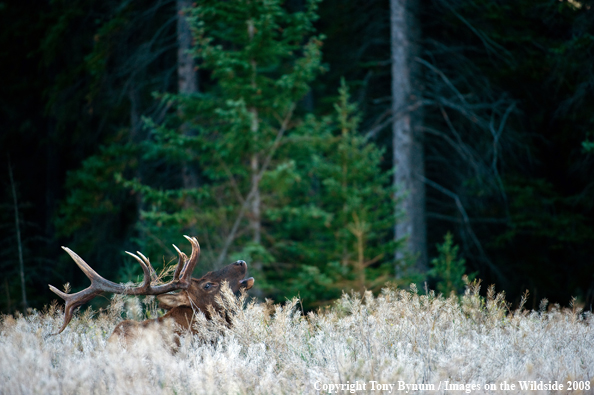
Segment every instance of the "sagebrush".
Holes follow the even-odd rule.
[[[79,314],[61,335],[51,336],[60,326],[62,312],[53,306],[42,312],[33,311],[25,316],[4,316],[0,324],[0,394],[127,394],[136,393],[165,394],[281,394],[318,393],[323,384],[364,382],[422,384],[452,383],[485,385],[494,383],[498,389],[489,393],[525,393],[520,390],[502,391],[499,384],[530,380],[549,382],[584,381],[591,387],[594,371],[594,321],[591,314],[555,306],[547,310],[544,302],[540,311],[528,311],[521,308],[510,311],[502,295],[490,289],[486,298],[479,296],[478,285],[470,285],[463,297],[419,294],[414,287],[408,290],[385,288],[377,298],[370,293],[345,295],[331,307],[305,316],[301,314],[298,299],[281,304],[248,302],[245,295],[238,300],[227,291],[219,302],[224,304],[232,321],[230,328],[225,319],[206,321],[202,315],[198,317],[199,335],[182,338],[181,345],[176,351],[166,348],[158,338],[147,334],[134,345],[127,348],[107,344],[106,340],[126,309],[121,297],[116,297],[107,311],[94,314],[90,311]],[[419,388],[408,393],[463,393],[471,391],[425,391]],[[358,393],[379,393],[368,386]]]

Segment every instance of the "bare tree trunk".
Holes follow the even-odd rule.
[[[21,238],[20,225],[17,196],[16,191],[11,164],[9,159],[8,167],[9,165],[9,171],[10,181],[13,198],[14,209],[15,219],[15,225],[17,244],[18,250],[19,266],[19,270],[21,283],[22,297],[22,302],[23,308],[25,311],[28,307],[28,304],[26,294],[25,284],[24,269],[24,265],[22,243]]]
[[[419,127],[415,128],[415,122],[421,118],[406,110],[409,105],[413,96],[413,74],[414,43],[412,39],[415,35],[414,16],[411,6],[414,0],[390,0],[391,12],[391,45],[392,67],[392,102],[393,124],[393,147],[394,183],[398,190],[397,194],[404,207],[405,217],[397,222],[395,226],[395,236],[398,240],[404,236],[407,240],[407,245],[409,252],[418,257],[416,261],[416,269],[424,273],[427,269],[427,254],[425,209],[424,162],[423,142]],[[396,259],[403,259],[405,254],[401,251],[396,251]]]
[[[255,192],[251,201],[251,206],[249,218],[250,226],[253,231],[253,242],[259,244],[261,241],[261,200],[259,188],[259,159],[257,153],[253,152],[251,158],[251,184],[254,189],[255,187]],[[249,110],[253,115],[251,127],[251,133],[252,131],[254,141],[256,140],[259,127],[258,114],[256,107]]]
[[[190,27],[185,15],[184,10],[192,7],[192,1],[188,0],[176,0],[177,12],[177,30],[178,52],[177,58],[178,60],[178,94],[190,94],[198,92],[198,83],[197,74],[195,68],[195,61],[193,57],[189,52],[192,46],[192,37]],[[196,188],[198,185],[196,170],[185,160],[182,164],[182,180],[184,189]],[[182,124],[182,133],[186,135],[190,134],[191,132],[188,124]],[[183,118],[183,108],[179,108],[179,113]]]
[[[261,243],[261,200],[259,186],[260,169],[259,168],[259,159],[257,151],[257,144],[259,129],[258,110],[253,106],[250,110],[252,116],[252,120],[250,129],[254,146],[250,162],[251,172],[251,184],[254,194],[251,202],[251,206],[249,218],[250,226],[253,232],[253,241],[256,245]],[[257,64],[255,60],[251,58],[250,62],[252,67],[252,87],[256,89],[256,80]],[[250,19],[247,24],[248,26],[248,34],[251,41],[254,35],[254,21]],[[252,264],[256,270],[261,270],[263,264],[257,261]]]

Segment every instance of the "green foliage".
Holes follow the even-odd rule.
[[[429,271],[429,275],[438,279],[437,284],[437,290],[446,296],[453,292],[460,295],[464,290],[467,281],[471,281],[475,278],[476,273],[469,274],[465,280],[466,263],[465,259],[458,256],[459,246],[455,245],[453,239],[453,235],[448,231],[444,237],[444,243],[436,245],[439,255],[431,261],[433,268]]]
[[[358,133],[359,118],[349,100],[348,88],[343,80],[334,113],[318,122],[311,117],[299,133],[294,134],[289,147],[293,149],[295,164],[292,174],[292,182],[280,208],[268,210],[268,216],[275,224],[279,241],[275,245],[282,262],[288,262],[277,276],[279,280],[289,278],[287,291],[302,298],[306,306],[314,306],[339,296],[343,290],[354,290],[362,292],[366,289],[376,290],[393,276],[395,262],[393,256],[396,246],[390,235],[394,217],[394,201],[388,173],[381,172],[382,151],[373,144],[367,142]]]
[[[510,179],[510,184],[507,188],[511,198],[510,210],[515,226],[510,228],[495,240],[500,245],[505,245],[514,238],[523,235],[529,234],[547,244],[549,248],[558,249],[565,243],[585,243],[594,239],[594,231],[585,221],[580,214],[572,213],[571,207],[575,204],[575,199],[562,197],[556,192],[551,184],[541,179],[526,180],[521,178]]]
[[[127,168],[134,168],[137,162],[134,158],[137,148],[131,145],[112,145],[101,147],[96,155],[91,156],[83,162],[81,168],[70,173],[66,186],[70,193],[60,208],[60,212],[56,221],[56,225],[61,235],[69,236],[90,226],[99,217],[114,214],[120,210],[121,196],[125,192],[121,185],[114,184],[114,173],[121,173]]]
[[[307,37],[313,30],[312,24],[315,19],[316,0],[309,2],[306,11],[289,14],[278,1],[256,2],[229,2],[205,1],[192,10],[190,20],[196,39],[194,54],[211,80],[204,83],[204,92],[192,95],[162,94],[161,100],[178,108],[163,124],[146,118],[149,137],[142,145],[144,163],[165,163],[167,175],[161,175],[164,169],[153,167],[154,176],[148,181],[132,180],[124,181],[124,185],[142,194],[144,201],[140,226],[141,231],[165,242],[178,240],[182,232],[193,232],[204,244],[203,255],[208,266],[238,252],[236,248],[226,251],[226,242],[237,218],[239,229],[234,245],[246,245],[245,253],[269,262],[263,249],[250,244],[249,215],[244,215],[252,189],[256,189],[262,197],[262,205],[274,205],[276,187],[266,183],[286,165],[274,155],[284,135],[291,132],[297,122],[292,115],[297,103],[308,91],[309,84],[323,69],[321,65],[320,37]],[[184,188],[175,172],[184,166],[192,167],[201,175],[198,188]]]
[[[394,206],[389,174],[381,171],[383,152],[358,134],[359,117],[343,80],[333,114],[320,118],[310,114],[303,116],[298,102],[309,92],[309,85],[321,71],[321,37],[312,36],[317,1],[310,1],[305,11],[290,14],[276,1],[246,3],[204,1],[192,11],[192,24],[196,38],[194,53],[211,80],[200,94],[162,95],[161,99],[176,106],[178,111],[161,124],[146,118],[151,137],[142,144],[143,161],[164,161],[175,170],[189,165],[200,171],[200,185],[195,188],[183,188],[178,181],[169,185],[117,176],[118,180],[142,196],[143,204],[139,226],[144,239],[162,252],[161,245],[178,241],[181,234],[188,232],[197,235],[203,246],[202,270],[232,259],[246,259],[258,278],[257,285],[265,294],[281,300],[294,295],[301,295],[307,308],[338,298],[343,290],[377,289],[393,276],[395,243],[390,238]],[[259,213],[253,210],[256,195]],[[253,226],[258,220],[260,228],[257,232]]]
[[[69,193],[60,206],[54,222],[59,236],[69,238],[69,246],[87,259],[92,266],[111,280],[120,281],[137,280],[136,275],[129,275],[136,272],[138,265],[131,261],[123,259],[122,249],[132,235],[133,229],[129,226],[137,217],[136,207],[139,195],[132,193],[114,179],[114,174],[135,174],[138,164],[138,147],[131,144],[114,143],[100,147],[96,154],[89,157],[83,162],[80,168],[69,173],[66,184]],[[59,255],[60,263],[53,268],[59,277],[58,281],[65,282],[73,281],[73,276],[80,276],[81,273],[74,271],[73,262],[66,254]]]

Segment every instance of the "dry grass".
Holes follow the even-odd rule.
[[[0,393],[5,394],[277,394],[317,393],[320,386],[338,383],[366,383],[366,390],[357,393],[389,393],[371,390],[371,381],[384,384],[396,384],[392,393],[407,393],[397,390],[399,384],[435,384],[435,391],[414,390],[411,386],[409,393],[550,393],[546,391],[499,390],[503,382],[516,383],[520,380],[564,383],[563,393],[581,393],[567,390],[567,381],[586,381],[593,389],[594,367],[594,320],[591,314],[555,308],[538,312],[521,310],[509,312],[501,295],[490,292],[488,298],[481,298],[475,286],[460,299],[417,294],[414,290],[409,291],[385,289],[377,298],[368,293],[362,298],[346,295],[331,308],[324,312],[302,316],[295,301],[280,305],[247,303],[227,294],[222,301],[230,311],[234,325],[229,329],[223,323],[200,320],[201,332],[199,336],[186,336],[176,354],[166,350],[156,336],[147,335],[133,347],[109,347],[106,340],[119,320],[123,306],[121,298],[116,298],[109,310],[95,318],[88,312],[77,316],[62,335],[48,336],[60,327],[62,316],[56,309],[15,317],[4,316],[0,324]],[[480,385],[481,391],[443,391],[446,379],[449,383]],[[485,391],[485,384],[495,384],[497,390]]]

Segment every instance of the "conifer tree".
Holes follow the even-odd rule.
[[[321,72],[321,38],[314,35],[316,1],[310,1],[303,12],[288,13],[278,1],[234,2],[203,1],[191,12],[196,44],[194,53],[207,80],[203,80],[203,90],[190,94],[163,94],[160,99],[184,110],[176,111],[164,124],[145,119],[151,137],[143,144],[144,160],[158,164],[150,184],[119,177],[119,181],[143,196],[145,209],[141,214],[140,228],[149,242],[142,250],[150,251],[151,244],[161,250],[168,242],[177,242],[182,231],[195,230],[203,246],[202,271],[217,266],[229,260],[246,259],[258,277],[258,287],[268,295],[280,298],[300,294],[308,307],[338,297],[342,289],[364,290],[378,288],[393,274],[393,244],[390,229],[394,221],[392,191],[388,176],[381,171],[382,152],[357,134],[359,119],[343,82],[334,114],[321,118],[303,112],[299,105],[317,74]],[[183,188],[180,172],[181,166],[193,166],[201,181],[196,188]]]
[[[392,227],[394,222],[394,196],[389,173],[382,171],[383,151],[363,137],[358,129],[360,119],[354,104],[350,103],[348,89],[343,79],[334,113],[320,120],[310,117],[294,135],[286,148],[292,150],[292,160],[281,175],[277,175],[276,184],[285,186],[284,200],[278,209],[269,209],[267,214],[273,224],[278,242],[273,246],[281,269],[276,281],[282,282],[284,294],[300,295],[306,307],[313,307],[340,296],[342,291],[353,291],[377,290],[394,277],[393,251],[404,247],[393,241]],[[271,273],[271,282],[275,273]]]
[[[465,259],[458,256],[459,246],[454,244],[452,232],[446,232],[443,243],[436,246],[439,256],[431,260],[432,268],[428,273],[437,279],[436,289],[447,297],[452,292],[460,294],[464,291],[464,284],[475,279],[477,273],[471,273],[464,278],[466,270]]]
[[[155,176],[149,184],[120,178],[125,185],[143,194],[145,208],[141,220],[141,231],[151,235],[148,240],[177,241],[180,232],[195,229],[203,243],[203,260],[207,265],[218,266],[227,260],[243,246],[241,256],[251,258],[258,272],[271,257],[263,246],[263,212],[266,207],[275,205],[275,187],[263,188],[268,173],[283,165],[276,152],[299,121],[294,115],[297,104],[309,90],[309,84],[323,69],[321,65],[321,38],[313,35],[313,23],[316,19],[317,0],[309,1],[303,12],[289,13],[283,8],[280,1],[229,2],[203,1],[192,10],[190,20],[196,44],[193,51],[204,74],[209,76],[200,93],[163,94],[160,99],[182,109],[160,124],[147,119],[151,137],[143,144],[144,160],[154,163]],[[182,189],[178,174],[181,163],[194,169],[200,176],[199,187]]]

